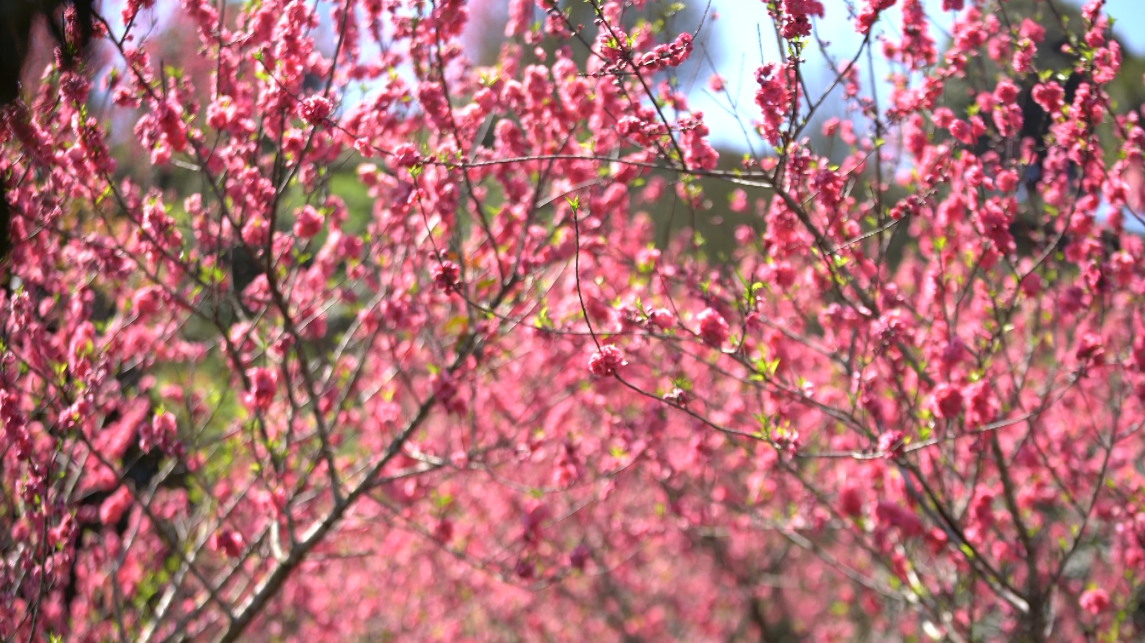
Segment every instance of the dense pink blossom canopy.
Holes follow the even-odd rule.
[[[0,172],[14,213],[0,296],[0,634],[4,641],[1080,641],[1140,640],[1145,631],[1145,247],[1141,238],[1145,137],[1136,105],[1114,104],[1124,56],[1100,0],[1071,14],[1060,0],[854,0],[853,10],[814,0],[741,1],[780,53],[766,59],[744,42],[746,114],[733,97],[740,57],[717,69],[708,51],[715,11],[652,0],[509,0],[506,14],[496,2],[453,0],[258,0],[246,2],[105,3],[82,67],[49,56],[27,74],[22,98],[0,111]],[[743,130],[745,155],[715,149],[712,117],[691,107],[706,91]],[[477,62],[466,27],[493,14],[506,39],[492,60]],[[821,40],[824,20],[854,26],[861,44],[849,51]],[[951,32],[938,31],[928,10],[953,12]],[[815,87],[811,60],[829,60],[825,86]],[[876,85],[874,59],[890,70],[889,94]]]

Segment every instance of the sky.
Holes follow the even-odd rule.
[[[688,94],[691,110],[703,111],[713,145],[719,149],[745,152],[749,150],[743,124],[749,124],[756,113],[754,73],[761,63],[781,60],[764,0],[711,0],[711,11],[719,17],[713,20],[710,13],[691,57],[700,62],[699,73],[679,79]],[[863,6],[867,0],[822,0],[826,18],[814,20],[814,28],[835,60],[845,61],[853,58],[862,42],[862,36],[855,31],[852,6]],[[1145,56],[1145,0],[1106,0],[1106,12],[1115,18],[1114,33],[1128,53]],[[498,36],[505,24],[507,0],[472,0],[467,36],[474,48]],[[815,45],[805,51],[804,77],[815,100],[834,79],[831,69]],[[946,44],[956,13],[941,11],[942,0],[920,0],[932,26],[932,35],[940,52]],[[876,35],[882,28],[894,42],[900,39],[897,32],[901,23],[901,4],[900,0],[883,15],[876,27]],[[890,89],[887,65],[876,52],[873,58],[878,96],[882,105],[887,105]],[[728,89],[727,93],[714,94],[707,87],[708,78],[715,69],[719,69]],[[160,23],[179,0],[160,0],[152,17]],[[845,117],[842,107],[827,99],[821,108],[822,117],[834,116]],[[364,99],[362,88],[350,87],[343,99],[344,106]],[[107,0],[113,9],[104,12],[118,19],[118,6],[125,0]],[[869,91],[869,77],[866,67],[861,65],[863,90]],[[700,11],[707,0],[684,0]],[[328,10],[319,13],[322,23],[329,23],[330,15]],[[1083,0],[1056,0],[1060,3],[1079,6]],[[749,134],[757,150],[762,143],[755,134]],[[679,25],[680,29],[694,30],[694,25]],[[114,28],[117,32],[123,28],[113,18]],[[742,117],[738,119],[729,114],[733,109]],[[412,76],[411,70],[397,70]],[[368,48],[363,48],[363,55],[369,55]],[[856,123],[856,132],[864,128]],[[317,0],[329,6],[328,0]]]
[[[712,0],[712,9],[720,16],[704,28],[708,35],[696,41],[705,45],[711,60],[696,78],[689,99],[690,108],[703,112],[713,145],[719,149],[733,149],[743,153],[748,151],[743,128],[729,112],[731,101],[747,125],[757,112],[754,102],[754,73],[760,64],[761,30],[764,62],[780,60],[775,37],[763,0]],[[815,19],[814,24],[820,38],[829,43],[828,50],[836,60],[851,60],[863,41],[856,31],[847,5],[860,5],[866,0],[821,0],[825,9],[825,19]],[[1106,11],[1115,18],[1113,33],[1128,53],[1145,56],[1145,0],[1106,0]],[[830,66],[815,46],[805,53],[805,76],[815,100],[833,80]],[[933,26],[931,35],[941,53],[954,21],[955,13],[941,11],[942,0],[921,0],[924,9]],[[876,68],[875,76],[880,103],[886,106],[891,86],[885,80],[889,69],[877,53],[873,58]],[[893,39],[898,41],[897,28],[901,23],[900,1],[879,22]],[[706,87],[708,77],[713,69],[712,64],[722,72],[730,95],[711,93]],[[822,117],[845,116],[841,109],[831,110],[832,101],[826,100],[822,106],[828,110]],[[1126,218],[1126,228],[1141,235],[1145,228],[1132,218]],[[864,66],[861,80],[867,92],[869,77]],[[698,46],[693,56],[704,56],[703,46]],[[1103,220],[1108,211],[1103,206],[1098,217]],[[752,133],[757,150],[762,142]],[[1079,7],[1083,2],[1064,0]],[[819,69],[817,77],[810,74]]]
[[[712,5],[719,18],[705,27],[706,37],[698,40],[707,44],[710,57],[725,78],[728,87],[739,113],[747,116],[746,123],[754,112],[754,73],[760,63],[760,30],[764,34],[763,51],[766,62],[780,60],[765,3],[761,0],[713,0]],[[727,111],[728,97],[705,91],[706,80],[713,67],[707,64],[697,80],[690,105],[704,113],[714,146],[746,151],[743,132]],[[825,19],[815,19],[814,25],[822,39],[830,43],[829,51],[836,60],[850,60],[863,42],[849,16],[848,4],[862,6],[864,0],[821,0],[825,9]],[[1106,0],[1107,11],[1115,18],[1114,34],[1128,51],[1138,55],[1145,54],[1145,0]],[[940,51],[952,26],[955,13],[941,11],[942,0],[922,0],[924,10],[934,26],[931,33]],[[818,76],[807,76],[812,92],[826,88],[833,79],[829,67],[815,46],[805,54],[807,72],[818,70]],[[885,106],[890,87],[885,81],[888,67],[875,55],[876,80],[879,84],[879,96]],[[901,24],[900,1],[880,21],[880,25],[895,26]],[[699,46],[693,55],[703,55]],[[1078,6],[1080,2],[1068,2]]]
[[[715,95],[707,89],[707,80],[713,69],[719,68],[735,103],[734,107],[747,123],[757,110],[754,105],[754,72],[762,62],[781,60],[764,0],[711,0],[711,9],[719,18],[706,22],[692,57],[701,61],[701,71],[694,80],[689,100],[691,107],[704,113],[714,145],[719,148],[747,151],[744,134],[736,119],[727,114],[730,107],[727,95]],[[855,30],[851,6],[862,6],[867,0],[820,0],[825,8],[825,18],[814,20],[815,28],[822,39],[830,43],[829,50],[837,60],[850,60],[863,40]],[[1107,11],[1117,19],[1113,31],[1128,52],[1145,56],[1145,0],[1106,0]],[[472,0],[470,19],[465,39],[477,46],[500,33],[505,23],[508,0]],[[805,53],[804,73],[812,92],[826,88],[834,78],[817,47],[810,47]],[[934,26],[931,33],[941,51],[956,14],[941,10],[942,0],[921,0],[924,10]],[[879,97],[884,105],[890,89],[886,79],[888,69],[877,54],[874,58]],[[892,29],[892,35],[901,23],[901,0],[884,15],[876,29]],[[104,5],[116,31],[120,30],[119,7],[124,0],[105,0]],[[163,23],[163,16],[178,5],[178,0],[160,0],[154,16]],[[353,103],[364,98],[359,88],[349,88],[344,102]],[[698,14],[707,0],[684,0]],[[329,23],[329,10],[319,12],[321,23]],[[1056,0],[1080,6],[1081,0]],[[864,90],[869,80],[864,67]],[[694,24],[680,27],[694,29]],[[362,54],[370,55],[367,46]],[[823,107],[831,108],[828,100]]]

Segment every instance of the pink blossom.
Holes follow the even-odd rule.
[[[784,115],[790,104],[790,100],[787,85],[788,75],[785,68],[780,67],[774,63],[766,63],[756,71],[756,80],[759,87],[756,93],[755,101],[763,116],[762,130],[765,138],[773,145],[779,144],[780,128],[785,119]]]
[[[408,143],[404,143],[396,148],[393,153],[393,157],[395,164],[401,167],[410,168],[416,166],[420,161],[420,157],[417,152],[417,148],[412,144]]]
[[[435,286],[438,290],[445,291],[453,290],[457,287],[460,277],[460,268],[456,263],[446,260],[435,266],[433,270],[433,278]]]
[[[895,4],[896,0],[866,0],[866,5],[858,17],[857,26],[858,33],[866,34],[878,19],[880,13],[891,7]]]
[[[876,504],[875,514],[881,525],[897,528],[904,537],[917,537],[923,535],[924,531],[923,525],[916,514],[896,504],[885,501],[881,501]]]
[[[572,551],[569,556],[570,566],[581,571],[585,568],[590,557],[590,553],[587,547],[583,543],[579,543]]]
[[[963,404],[963,396],[961,388],[954,384],[947,382],[939,383],[935,389],[932,397],[935,416],[939,418],[952,419],[962,412]]]
[[[1041,83],[1035,86],[1032,91],[1032,98],[1038,105],[1051,114],[1057,113],[1063,105],[1064,91],[1061,86],[1053,82]]]
[[[181,446],[178,441],[177,434],[177,425],[175,415],[168,411],[156,414],[150,423],[141,425],[139,429],[140,434],[139,447],[146,452],[155,446],[168,455],[179,455],[181,451]]]
[[[1076,351],[1076,356],[1079,361],[1100,364],[1104,362],[1104,351],[1102,338],[1098,335],[1091,332],[1087,332],[1082,335],[1081,340]]]
[[[686,407],[688,403],[688,397],[686,391],[676,387],[662,397],[666,402],[682,407]]]
[[[888,457],[897,457],[902,454],[902,450],[904,445],[904,436],[900,431],[892,430],[884,433],[879,436],[878,445],[878,449],[880,453]]]
[[[965,395],[968,401],[967,410],[967,422],[972,425],[981,426],[994,422],[998,409],[998,402],[989,383],[984,380],[980,380],[966,388]]]
[[[730,330],[728,324],[720,314],[711,308],[706,308],[698,314],[696,318],[699,323],[698,334],[702,337],[704,341],[714,346],[721,346],[730,337]]]
[[[864,495],[860,486],[855,484],[851,484],[844,487],[840,493],[838,500],[838,506],[840,511],[845,515],[852,517],[859,517],[862,513],[865,502]]]
[[[160,286],[154,285],[138,289],[133,298],[133,308],[139,316],[149,316],[159,311],[164,299],[165,294]]]
[[[308,97],[299,103],[298,109],[300,118],[308,124],[315,125],[322,123],[333,112],[333,104],[327,97],[317,95]]]
[[[777,0],[761,2],[785,51],[757,64],[742,133],[700,102],[706,93],[727,99],[739,58],[699,59],[698,17],[644,0],[599,0],[569,14],[548,0],[355,0],[349,4],[275,0],[233,4],[180,0],[146,16],[149,0],[129,0],[111,35],[100,20],[86,46],[81,2],[57,14],[70,45],[30,54],[20,98],[0,108],[0,174],[9,216],[0,305],[0,484],[7,505],[0,634],[29,641],[115,639],[117,619],[132,631],[201,633],[214,639],[359,641],[388,628],[411,640],[495,640],[509,630],[529,640],[726,640],[744,638],[758,602],[808,641],[902,640],[935,616],[939,638],[975,640],[979,622],[1008,635],[1029,624],[1008,593],[1032,577],[1054,602],[1053,640],[1085,640],[1117,607],[1134,605],[1132,576],[1145,568],[1145,480],[1138,463],[1145,436],[1145,243],[1131,225],[1145,203],[1145,112],[1114,98],[1128,68],[1102,1],[1086,2],[1081,19],[1044,27],[1045,3]],[[815,20],[838,22],[847,3],[866,47],[813,39]],[[1083,535],[1064,575],[1045,545]],[[908,587],[919,604],[870,590]],[[777,588],[740,585],[775,576],[792,579]],[[865,581],[845,582],[839,562]],[[1043,545],[1026,551],[1022,529]]]
[[[783,0],[782,5],[785,17],[781,33],[786,39],[794,39],[810,35],[811,30],[810,16],[816,16],[822,18],[824,14],[824,6],[817,0]]]
[[[323,217],[316,209],[309,205],[306,205],[297,212],[293,229],[296,236],[302,239],[308,239],[314,237],[322,230],[323,222]]]
[[[100,506],[99,513],[101,523],[105,525],[114,525],[118,523],[126,512],[132,505],[134,501],[131,491],[124,485],[120,485]]]
[[[1105,590],[1097,588],[1089,589],[1082,593],[1079,599],[1079,605],[1087,612],[1093,615],[1097,615],[1102,613],[1108,608],[1110,601],[1108,594]]]
[[[236,531],[228,529],[221,529],[209,537],[208,542],[208,548],[221,553],[228,558],[237,558],[242,554],[244,546],[244,540],[241,534]]]
[[[627,365],[619,348],[614,345],[604,345],[590,357],[589,364],[589,369],[592,374],[598,377],[607,377],[612,375],[621,367]]]
[[[670,311],[664,308],[659,308],[650,312],[648,316],[649,321],[661,329],[671,329],[675,324],[675,317]]]
[[[250,386],[244,396],[244,401],[250,409],[263,412],[269,409],[276,393],[278,377],[276,372],[266,368],[259,367],[248,370],[246,374],[250,382]]]

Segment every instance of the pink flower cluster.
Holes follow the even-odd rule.
[[[1145,126],[1118,89],[1137,61],[1117,41],[1103,4],[984,1],[858,0],[852,15],[819,0],[771,0],[760,31],[778,53],[756,63],[751,109],[734,107],[738,58],[715,55],[714,28],[730,18],[647,1],[387,0],[152,3],[130,0],[117,21],[99,19],[83,66],[45,54],[12,104],[0,108],[0,162],[11,241],[0,298],[0,639],[26,641],[217,641],[499,640],[1142,641],[1145,625],[1133,617],[1145,585],[1145,243],[1135,231],[1145,199]],[[860,37],[832,44],[815,37],[815,25],[855,18]],[[938,9],[951,12],[949,38],[935,27]],[[700,111],[705,79],[718,104]],[[63,30],[75,34],[77,11],[66,8]],[[478,46],[486,34],[504,34],[493,49]]]

